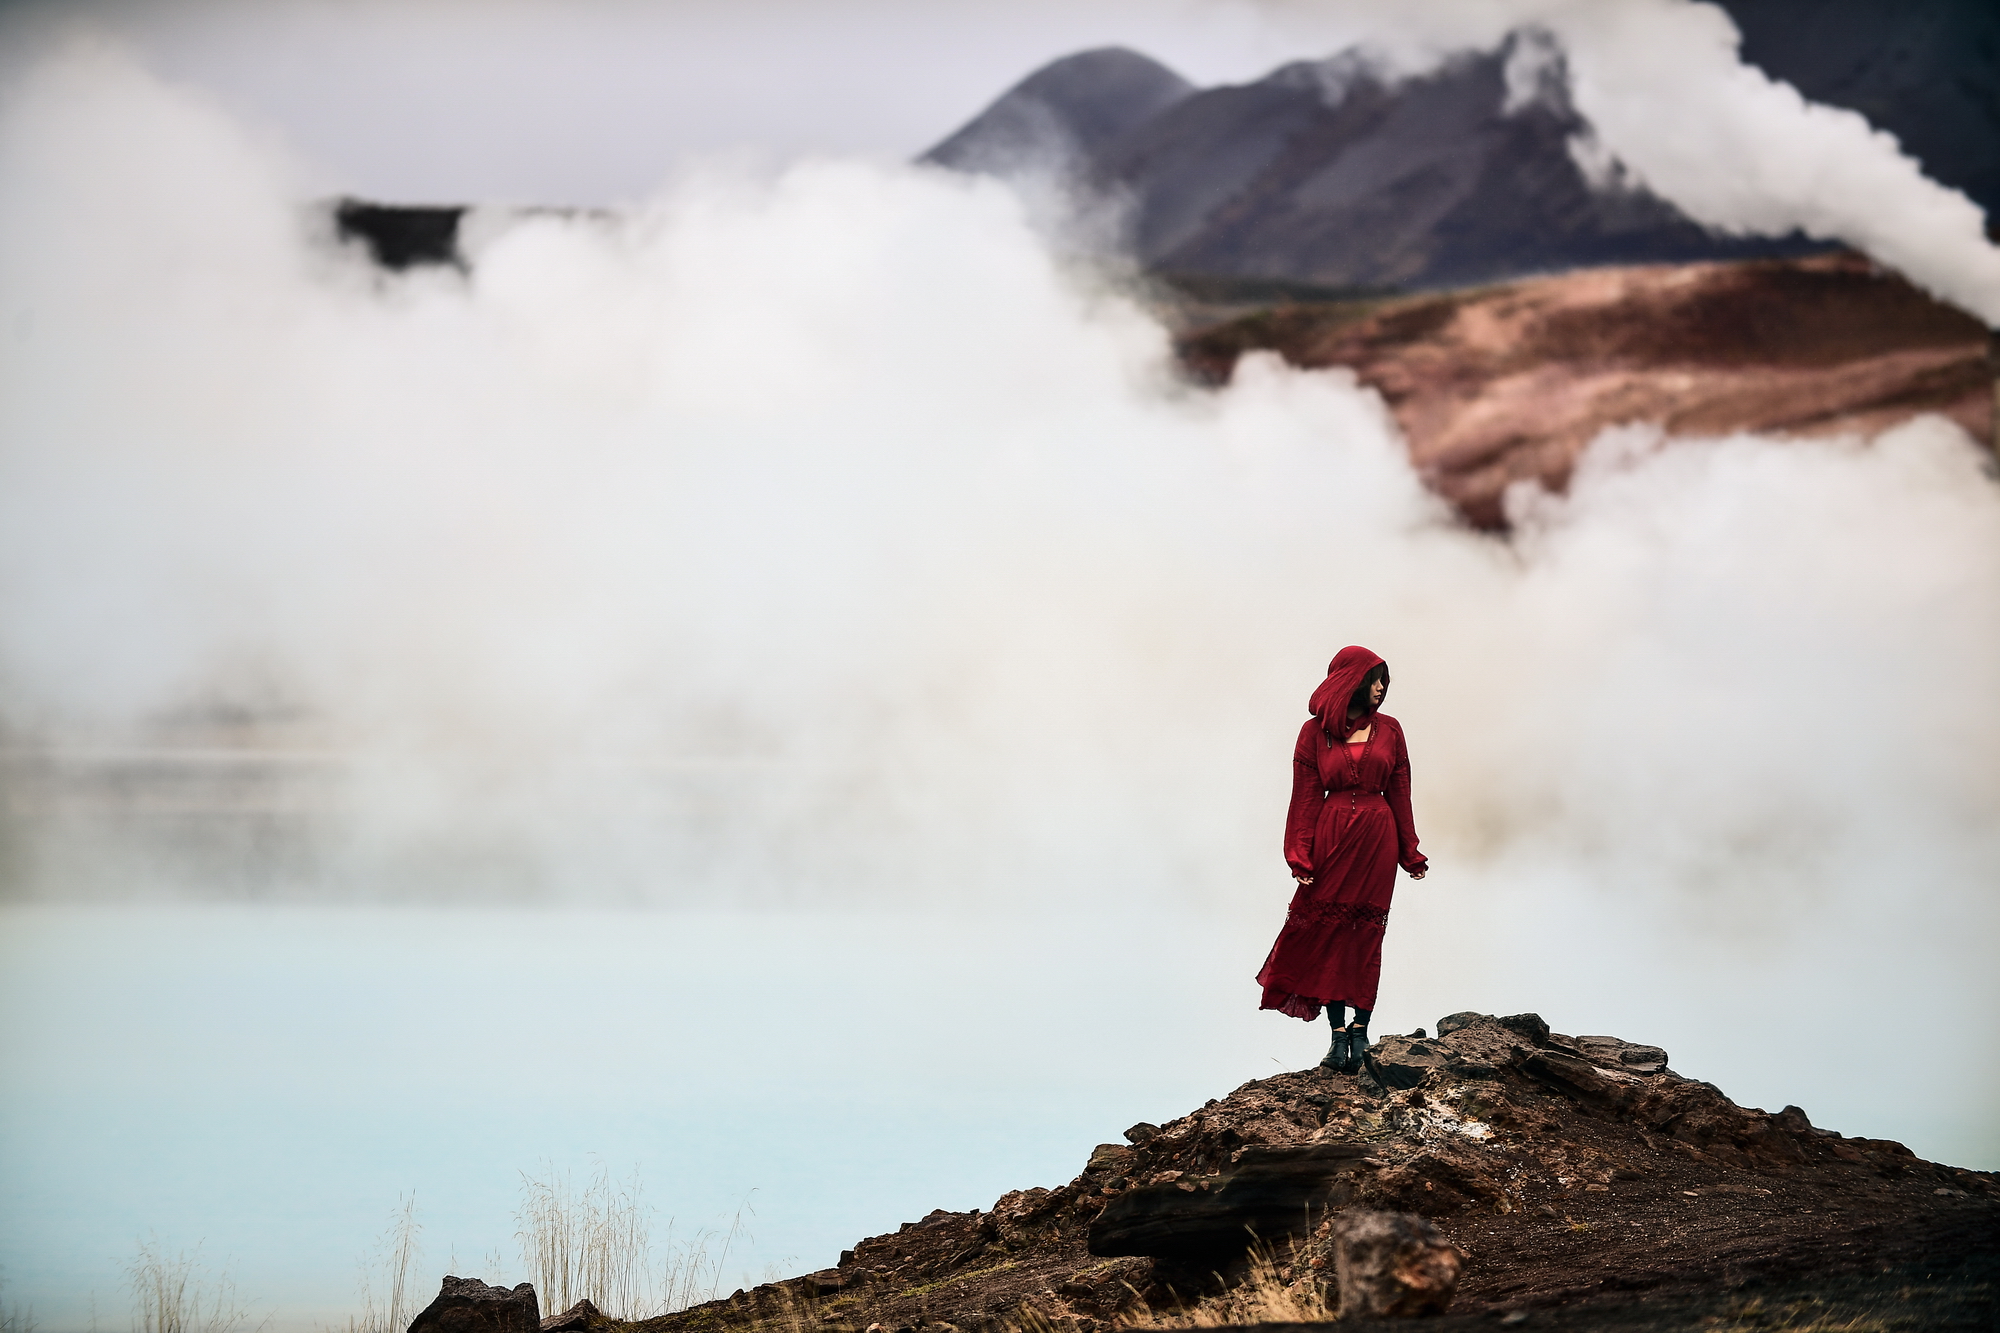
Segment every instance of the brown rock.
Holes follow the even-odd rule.
[[[1464,1258],[1427,1220],[1410,1214],[1352,1210],[1337,1218],[1332,1229],[1332,1247],[1341,1318],[1429,1315],[1444,1314],[1452,1301]]]
[[[407,1333],[540,1333],[539,1304],[533,1285],[523,1282],[511,1289],[487,1284],[478,1279],[445,1276],[438,1297],[412,1320]]]

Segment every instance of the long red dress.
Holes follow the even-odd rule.
[[[1295,749],[1293,790],[1286,823],[1284,857],[1293,871],[1312,877],[1312,885],[1298,885],[1284,926],[1256,980],[1263,988],[1262,1005],[1311,1022],[1325,1005],[1337,1003],[1373,1010],[1380,976],[1381,949],[1398,865],[1413,873],[1425,868],[1411,814],[1409,761],[1401,727],[1392,717],[1376,712],[1350,724],[1345,717],[1348,701],[1381,657],[1361,647],[1347,647],[1337,655],[1312,699],[1313,716],[1302,726]],[[1350,729],[1373,725],[1365,744],[1346,745]]]

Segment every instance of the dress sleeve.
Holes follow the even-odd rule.
[[[1312,725],[1310,721],[1302,730],[1294,753],[1292,790],[1285,827],[1284,854],[1288,865],[1298,874],[1313,875],[1315,866],[1314,845],[1319,812],[1323,801],[1317,761],[1312,749]]]
[[[1385,791],[1397,830],[1399,864],[1407,871],[1413,872],[1424,868],[1428,859],[1419,851],[1417,834],[1414,826],[1410,793],[1411,785],[1410,768],[1406,744],[1399,725],[1396,731],[1395,764]]]

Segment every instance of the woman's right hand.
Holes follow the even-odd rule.
[[[1314,881],[1312,876],[1304,875],[1294,872],[1292,877],[1302,886],[1310,886]]]

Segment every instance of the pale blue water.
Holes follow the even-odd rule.
[[[1128,1124],[1180,1114],[1248,1079],[1315,1060],[1323,1029],[1255,1011],[1253,973],[1283,907],[1277,892],[1267,911],[1235,919],[1144,911],[1108,918],[628,913],[233,907],[3,909],[0,1051],[7,1074],[0,1130],[0,1255],[9,1289],[48,1333],[91,1327],[124,1327],[131,1316],[121,1270],[146,1236],[232,1271],[246,1305],[284,1329],[339,1322],[358,1310],[357,1268],[401,1194],[416,1192],[426,1292],[445,1271],[521,1280],[514,1219],[523,1169],[639,1166],[649,1195],[682,1235],[752,1209],[722,1289],[832,1264],[840,1248],[938,1208],[986,1207],[1006,1189],[1061,1183]],[[1541,1010],[1563,1031],[1604,1031],[1667,1044],[1680,1071],[1713,1080],[1744,1104],[1802,1103],[1818,1124],[1905,1140],[1920,1153],[1967,1165],[2000,1166],[1982,1061],[1954,1059],[1974,1031],[1954,1011],[1972,960],[1932,955],[1929,982],[1912,970],[1895,1013],[1830,1020],[1871,944],[1847,921],[1753,949],[1684,935],[1634,901],[1560,885],[1440,874],[1402,891],[1377,1032],[1407,1030],[1455,1009]],[[1897,1058],[1861,1070],[1844,1063],[1851,1031],[1880,1040]]]
[[[31,1303],[44,1330],[88,1326],[90,1293],[107,1327],[127,1321],[120,1269],[146,1235],[232,1269],[246,1302],[290,1325],[338,1321],[357,1308],[356,1268],[400,1194],[414,1190],[424,1231],[426,1287],[447,1269],[484,1274],[495,1249],[521,1279],[513,1221],[523,1168],[639,1165],[650,1196],[683,1235],[749,1210],[724,1288],[832,1263],[841,1247],[937,1208],[983,1207],[1009,1188],[1067,1180],[1093,1145],[1139,1119],[1170,1117],[1220,1092],[1215,1054],[1232,1040],[1302,1036],[1256,1016],[1244,1002],[1247,941],[1217,949],[1215,932],[1085,921],[1069,932],[1004,921],[364,910],[180,908],[6,911],[3,1259],[12,1297]]]

